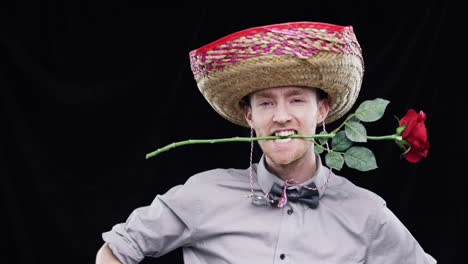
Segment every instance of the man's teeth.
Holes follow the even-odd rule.
[[[292,130],[290,131],[283,131],[277,132],[276,131],[275,136],[287,136],[295,134],[296,133]]]
[[[277,132],[276,131],[275,136],[279,136],[283,137],[284,136],[294,135],[295,133],[295,131],[291,130],[289,131],[283,131]],[[278,143],[286,143],[292,140],[291,138],[286,138],[284,139],[276,139],[275,141]]]

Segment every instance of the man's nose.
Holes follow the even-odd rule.
[[[273,121],[279,123],[285,123],[291,120],[291,116],[286,106],[282,104],[278,104],[275,110],[273,118]]]

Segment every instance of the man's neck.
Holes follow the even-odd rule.
[[[312,152],[308,151],[304,156],[293,162],[289,164],[284,165],[280,164],[276,164],[267,157],[265,157],[265,165],[269,172],[277,176],[283,180],[292,180],[296,183],[302,183],[310,179],[314,175],[317,168],[315,155],[313,151]]]

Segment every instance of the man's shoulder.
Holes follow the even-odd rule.
[[[361,187],[356,185],[352,182],[346,178],[338,175],[333,175],[334,179],[333,184],[328,188],[327,192],[332,200],[338,201],[342,203],[353,204],[369,209],[375,209],[385,207],[386,203],[384,199],[375,193],[370,190]]]
[[[249,181],[249,169],[238,169],[230,168],[226,169],[218,168],[205,171],[195,174],[188,179],[185,183],[174,188],[161,198],[173,208],[179,207],[184,208],[186,204],[192,204],[195,202],[205,210],[216,210],[230,203],[236,203],[238,199],[245,199],[244,197],[249,191],[250,186]]]
[[[244,180],[248,177],[249,169],[223,168],[217,168],[209,170],[208,170],[197,173],[192,176],[191,176],[189,180],[193,180],[199,182],[210,182],[215,181],[217,182],[225,180]]]
[[[231,187],[243,187],[249,183],[249,168],[245,169],[227,168],[217,168],[197,173],[190,177],[184,185],[187,186],[197,186],[205,188],[225,186]]]
[[[178,185],[172,188],[160,198],[168,203],[175,204],[184,203],[187,201],[192,201],[209,202],[222,201],[226,199],[226,193],[229,189],[240,190],[247,188],[249,185],[249,169],[239,169],[229,168],[225,169],[221,168],[217,168],[197,173],[190,177],[188,179],[184,184]],[[222,199],[212,199],[213,196],[218,197],[225,197]]]

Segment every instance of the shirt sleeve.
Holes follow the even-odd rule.
[[[156,196],[151,205],[134,210],[125,222],[116,225],[109,231],[102,234],[103,240],[108,243],[115,256],[122,262],[126,264],[140,263],[145,256],[158,257],[163,255],[178,247],[189,245],[193,237],[195,223],[197,219],[197,200],[191,201],[184,199],[184,185],[175,186],[165,194]]]
[[[424,251],[416,240],[407,229],[391,211],[384,205],[379,211],[376,217],[372,236],[371,234],[370,246],[367,255],[366,263],[373,264],[392,264],[396,263],[403,264],[430,264],[437,263],[435,259]]]

